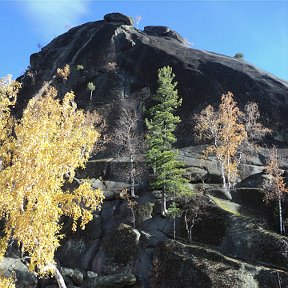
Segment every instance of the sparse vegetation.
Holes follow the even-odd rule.
[[[244,54],[240,52],[239,52],[235,54],[234,57],[235,58],[239,60],[244,60]]]
[[[76,67],[77,72],[78,71],[80,71],[84,70],[84,66],[80,64],[79,63]]]
[[[93,82],[89,82],[87,85],[87,88],[90,92],[90,101],[92,101],[93,92],[95,91],[96,87]]]
[[[61,80],[62,78],[63,84],[64,82],[64,85],[67,80],[70,74],[70,67],[67,63],[63,68],[57,68],[57,78],[58,76]]]

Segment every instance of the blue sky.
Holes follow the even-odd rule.
[[[38,44],[46,45],[55,37],[63,33],[71,27],[90,21],[101,20],[106,13],[115,12],[120,12],[133,17],[142,16],[138,26],[140,30],[147,25],[165,25],[178,32],[192,43],[192,48],[211,51],[231,56],[238,52],[243,52],[246,61],[284,80],[288,80],[288,1],[272,1],[264,0],[249,1],[245,0],[239,1],[230,0],[222,1],[143,1],[138,0],[120,1],[59,0],[55,1],[51,0],[0,0],[0,33],[1,37],[0,52],[0,77],[10,73],[16,78],[24,72],[29,63],[29,58],[31,54],[39,51]]]

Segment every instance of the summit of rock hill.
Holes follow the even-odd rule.
[[[288,83],[239,59],[206,51],[189,48],[180,34],[165,26],[146,26],[143,31],[133,27],[131,18],[119,13],[111,13],[104,16],[103,20],[87,23],[73,28],[53,40],[39,52],[31,55],[30,60],[30,72],[34,75],[33,84],[27,73],[21,78],[25,86],[19,101],[25,102],[42,88],[44,82],[53,81],[57,68],[69,64],[72,71],[66,86],[73,90],[77,96],[76,100],[82,107],[86,107],[89,100],[89,94],[86,88],[88,82],[94,82],[97,87],[93,101],[94,107],[111,103],[116,100],[129,99],[149,106],[150,96],[155,91],[158,69],[167,65],[171,66],[178,82],[179,95],[183,98],[183,105],[179,112],[182,120],[182,125],[180,130],[184,131],[191,126],[191,116],[208,104],[219,104],[221,95],[231,90],[241,109],[248,101],[255,101],[259,106],[263,118],[267,125],[280,133],[282,141],[286,136],[288,121]],[[180,131],[181,146],[189,145],[191,141]],[[83,70],[77,70],[77,65],[82,65]]]

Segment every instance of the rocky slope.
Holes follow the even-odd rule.
[[[139,186],[134,226],[133,214],[126,201],[119,197],[120,190],[129,187],[119,170],[125,169],[126,157],[118,158],[114,142],[88,162],[86,171],[78,171],[78,177],[88,179],[95,188],[100,187],[104,192],[106,198],[101,212],[97,213],[84,232],[69,233],[57,255],[64,276],[69,287],[242,287],[288,287],[288,238],[278,235],[273,205],[267,206],[263,205],[263,171],[269,148],[261,149],[240,167],[240,178],[231,200],[226,199],[221,187],[221,174],[215,158],[202,159],[203,146],[194,146],[192,115],[209,104],[218,104],[222,93],[233,92],[240,107],[252,100],[259,104],[263,122],[275,131],[268,141],[279,145],[280,164],[283,171],[288,169],[287,129],[288,125],[288,83],[237,59],[209,52],[188,48],[182,37],[170,28],[161,26],[150,26],[141,31],[133,27],[130,18],[120,14],[108,14],[102,20],[81,25],[56,38],[39,52],[31,56],[29,70],[20,79],[24,86],[19,99],[17,110],[19,114],[29,99],[42,93],[48,82],[56,86],[61,95],[66,91],[75,90],[78,105],[87,110],[99,110],[107,122],[107,133],[112,133],[120,108],[127,105],[136,109],[139,120],[143,122],[144,108],[151,105],[150,96],[156,89],[157,69],[167,65],[172,66],[178,82],[179,93],[183,99],[183,104],[179,112],[182,122],[177,132],[181,158],[186,164],[187,169],[185,173],[196,196],[188,201],[188,212],[195,221],[192,231],[192,244],[187,241],[184,214],[176,219],[177,241],[172,241],[174,220],[160,216],[160,191],[150,191],[144,181]],[[17,262],[18,287],[54,287],[53,279],[42,279],[37,285],[34,277],[26,276],[25,267]],[[69,63],[72,73],[65,84],[55,77],[57,68]],[[96,89],[91,102],[87,82],[95,82]],[[143,126],[139,125],[139,134],[144,130]],[[12,258],[6,258],[8,264]]]

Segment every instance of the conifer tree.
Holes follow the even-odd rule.
[[[176,90],[177,82],[173,81],[175,76],[172,72],[172,68],[168,66],[158,69],[158,88],[155,95],[153,95],[153,101],[156,103],[150,108],[148,112],[150,116],[146,121],[147,129],[147,151],[146,155],[148,160],[148,164],[153,170],[153,174],[152,187],[156,189],[161,189],[162,193],[162,203],[161,212],[163,216],[167,213],[166,204],[166,194],[169,193],[176,194],[187,191],[187,187],[183,184],[187,181],[182,176],[183,172],[182,163],[177,160],[177,151],[171,146],[176,142],[176,138],[174,132],[177,126],[180,122],[180,117],[175,115],[174,116],[175,110],[182,104],[182,99],[179,98],[177,88]]]

